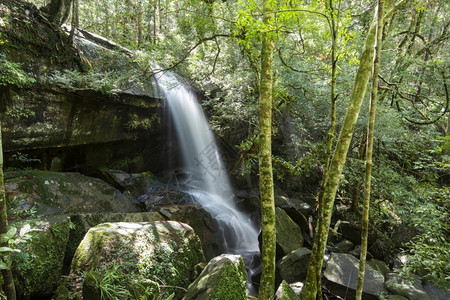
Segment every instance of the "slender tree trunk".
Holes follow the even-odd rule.
[[[7,213],[6,196],[4,183],[3,166],[3,152],[2,148],[1,121],[0,124],[0,245],[4,247],[4,235],[7,233],[8,229]],[[11,270],[10,268],[6,270],[2,270],[2,272],[4,283],[4,291],[6,294],[8,300],[16,300],[16,294],[14,282]]]
[[[377,35],[375,49],[375,55],[373,65],[372,88],[370,100],[370,109],[368,127],[366,153],[366,164],[364,186],[364,193],[363,208],[362,223],[361,244],[360,261],[358,279],[358,283],[356,293],[356,300],[361,300],[363,290],[368,242],[369,215],[370,199],[371,180],[373,144],[376,112],[376,106],[378,87],[378,78],[380,67],[380,59],[382,44],[383,20],[384,8],[383,10],[384,0],[378,0]]]
[[[73,0],[72,5],[72,15],[71,28],[69,38],[70,41],[74,41],[73,40],[75,34],[75,31],[79,26],[78,4],[78,0]]]
[[[262,229],[262,272],[261,283],[259,293],[259,299],[272,299],[275,291],[275,258],[276,244],[274,196],[272,162],[271,140],[272,126],[272,69],[274,44],[273,37],[273,33],[266,29],[262,34],[261,63],[260,93],[259,138],[259,178],[261,205]],[[274,12],[276,5],[276,1],[270,0],[263,0],[263,22],[268,28],[274,21]]]
[[[369,30],[366,41],[364,50],[362,54],[358,71],[355,80],[354,88],[351,97],[350,102],[341,132],[337,143],[335,152],[331,163],[328,177],[326,182],[322,199],[322,210],[321,214],[320,227],[315,239],[312,252],[305,285],[303,289],[302,296],[304,300],[315,300],[318,290],[317,286],[318,270],[321,270],[327,239],[335,197],[349,147],[353,134],[354,129],[372,70],[376,32],[376,21],[375,19]],[[390,15],[408,0],[400,0],[387,14]]]
[[[362,175],[362,169],[360,173],[360,171],[358,167],[356,178],[354,181],[354,188],[353,192],[351,208],[354,213],[359,213],[359,207],[360,193],[362,184],[360,180],[359,175]],[[367,135],[365,132],[362,135],[361,140],[358,146],[358,157],[356,157],[360,160],[365,160],[366,149]]]
[[[338,27],[336,23],[335,12],[333,2],[333,0],[326,1],[326,7],[330,14],[331,26],[332,47],[331,56],[332,63],[331,86],[331,113],[330,117],[331,121],[330,128],[327,136],[326,147],[326,158],[321,186],[317,197],[318,211],[316,225],[316,234],[322,230],[322,222],[320,221],[323,218],[322,199],[325,186],[328,177],[330,164],[332,156],[332,152],[336,127],[336,103],[337,97],[336,93],[337,73],[337,62],[336,49]],[[315,273],[316,271],[316,279],[317,291],[320,299],[322,298],[321,279],[321,268],[318,264]]]

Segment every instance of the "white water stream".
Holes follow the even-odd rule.
[[[216,143],[205,116],[201,107],[191,89],[180,82],[173,73],[167,72],[158,76],[158,84],[166,98],[173,119],[183,158],[183,167],[188,177],[187,181],[188,191],[199,204],[217,220],[224,239],[224,248],[226,253],[242,254],[250,252],[258,252],[258,231],[248,216],[238,210],[233,200],[229,179],[220,157]]]

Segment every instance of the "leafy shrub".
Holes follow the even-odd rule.
[[[429,280],[443,287],[447,286],[450,279],[450,244],[448,237],[450,233],[450,217],[446,208],[442,206],[450,196],[450,188],[444,188],[438,189],[428,186],[426,186],[417,192],[421,194],[423,202],[417,204],[411,209],[415,211],[411,216],[409,221],[420,233],[405,245],[404,253],[407,254],[408,260],[407,264],[403,266],[402,272],[406,274],[415,273],[424,279]]]
[[[14,85],[20,87],[25,87],[35,82],[35,79],[22,70],[21,65],[17,63],[11,62],[7,60],[4,54],[0,54],[0,87],[5,86]]]

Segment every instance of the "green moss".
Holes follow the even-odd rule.
[[[55,294],[52,299],[57,300],[70,300],[70,293],[68,289],[68,288],[63,285],[61,285],[56,289]]]
[[[296,295],[294,291],[289,285],[286,281],[283,280],[281,285],[282,287],[284,298],[281,299],[290,300],[300,300],[299,296]]]
[[[25,245],[19,247],[21,252],[16,254],[13,260],[13,271],[16,276],[16,285],[20,293],[25,297],[33,296],[34,297],[41,297],[49,295],[58,285],[62,271],[63,259],[69,235],[69,221],[66,220],[53,225],[50,229],[45,231],[33,232],[31,240]]]
[[[246,282],[245,273],[241,272],[231,264],[227,264],[221,274],[217,284],[216,290],[212,294],[210,299],[213,300],[246,300]],[[244,264],[242,257],[241,256],[239,264]]]

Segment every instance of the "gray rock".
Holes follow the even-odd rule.
[[[303,247],[290,252],[280,260],[277,264],[277,269],[279,270],[281,278],[289,283],[292,283],[304,280],[306,276],[309,263],[311,252],[312,251],[308,249]]]
[[[325,270],[324,275],[327,281],[327,285],[331,291],[340,296],[354,297],[357,285],[358,278],[359,260],[352,255],[348,254],[332,253],[330,261],[329,261]],[[363,291],[363,295],[369,299],[375,299],[382,294],[383,290],[384,276],[379,272],[373,269],[370,265],[366,265],[365,276]]]
[[[156,210],[168,220],[178,221],[187,224],[192,227],[200,238],[205,256],[207,260],[212,258],[220,254],[223,246],[223,242],[217,221],[212,217],[210,213],[197,204],[188,204],[186,205],[174,205],[159,207]]]
[[[335,252],[342,253],[347,253],[351,251],[355,246],[351,241],[345,239],[343,240],[337,244],[335,246],[336,249]]]
[[[383,261],[375,259],[371,259],[371,260],[366,261],[366,263],[379,272],[385,276],[386,274],[390,272],[390,270],[386,263]]]
[[[26,199],[33,202],[38,214],[48,215],[69,213],[76,212],[138,212],[137,202],[131,195],[125,194],[99,179],[85,176],[78,173],[65,173],[35,170],[22,170],[22,171],[5,172],[5,189],[9,198],[15,197],[18,199]]]
[[[212,259],[206,266],[198,278],[189,285],[186,295],[183,299],[187,300],[191,299],[200,300],[214,299],[229,300],[245,300],[246,298],[247,274],[242,257],[238,255],[224,254]]]
[[[144,204],[147,210],[153,210],[158,206],[180,204],[188,204],[193,202],[193,198],[187,193],[172,189],[167,185],[160,182],[151,174],[147,172],[143,173],[136,173],[132,174],[121,171],[109,170],[103,170],[102,173],[103,174],[102,179],[114,186],[117,186],[120,190],[125,191],[140,201],[140,203]]]
[[[290,252],[303,246],[304,239],[303,241],[302,233],[300,228],[288,215],[283,209],[276,207],[275,211],[276,215],[276,239],[278,246],[283,250],[282,256]]]
[[[292,199],[285,196],[275,196],[275,206],[280,208],[284,210],[294,222],[298,224],[304,233],[309,233],[308,216],[312,215],[312,207],[308,204],[302,201],[296,199]]]
[[[394,294],[403,296],[411,300],[429,300],[430,298],[422,286],[419,278],[415,276],[408,279],[402,278],[399,274],[393,273],[387,273],[386,278],[385,286],[388,291]]]
[[[445,290],[431,283],[427,282],[423,287],[427,293],[430,298],[430,300],[446,300],[450,299],[450,283],[447,281],[448,284]]]

